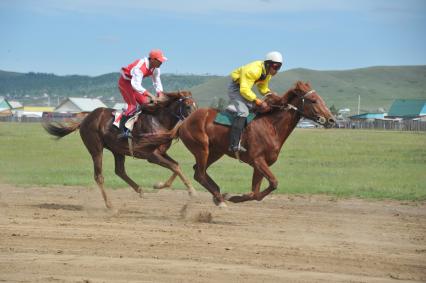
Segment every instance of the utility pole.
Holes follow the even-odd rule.
[[[44,92],[43,97],[47,98],[47,106],[50,107],[50,95],[46,93],[45,94]]]
[[[357,112],[358,116],[360,113],[360,95],[358,95],[358,112],[357,110],[358,114]]]

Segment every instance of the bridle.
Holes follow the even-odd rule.
[[[177,112],[172,112],[172,115],[180,121],[182,121],[189,116],[187,113],[186,117],[184,112],[185,104],[184,102],[188,99],[192,99],[192,96],[185,96],[187,97],[183,97],[179,98],[178,103],[178,108]]]
[[[272,108],[277,108],[282,111],[288,111],[293,110],[298,113],[303,117],[310,120],[321,123],[321,122],[320,120],[319,122],[317,117],[311,117],[307,115],[305,115],[304,110],[305,106],[305,102],[313,104],[316,103],[312,100],[307,97],[317,92],[313,89],[303,94],[305,95],[300,96],[296,94],[297,97],[302,99],[302,105],[300,109],[296,106],[292,104],[289,103],[281,105],[268,105]]]

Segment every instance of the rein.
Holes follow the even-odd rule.
[[[302,96],[301,97],[297,96],[302,99],[302,105],[301,109],[300,109],[294,105],[289,103],[281,105],[278,105],[274,104],[268,105],[272,108],[276,108],[282,111],[286,111],[293,110],[298,113],[305,118],[309,119],[313,121],[316,121],[316,119],[312,117],[308,117],[308,116],[304,114],[305,98],[307,102],[314,103],[314,102],[306,97],[316,92],[315,90],[310,90]]]

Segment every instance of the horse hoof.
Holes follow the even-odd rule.
[[[190,188],[189,190],[188,188],[188,193],[190,197],[196,197],[198,194],[194,188]]]
[[[224,202],[220,202],[218,205],[219,208],[223,209],[228,207],[226,203]]]
[[[159,190],[157,189],[162,189],[166,186],[165,185],[163,182],[159,182],[155,184],[154,183],[153,188]]]
[[[219,206],[219,204],[223,201],[220,201],[215,197],[213,195],[212,199],[215,205],[218,206]]]
[[[222,195],[224,199],[224,200],[228,201],[232,196],[228,193],[226,193],[222,194]]]
[[[118,209],[114,208],[111,208],[107,210],[107,212],[108,216],[113,217],[115,217],[119,215],[120,213]]]
[[[109,201],[104,204],[106,204],[106,208],[111,211],[115,208],[113,206]]]

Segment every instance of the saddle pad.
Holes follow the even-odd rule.
[[[233,121],[236,116],[236,113],[232,113],[228,111],[224,110],[226,111],[219,112],[216,117],[214,121],[215,123],[227,126],[231,126]],[[248,117],[246,119],[246,124],[248,125],[256,116],[254,113],[250,113]]]
[[[141,112],[142,111],[139,111],[133,115],[125,124],[125,127],[129,129],[130,130],[132,130],[135,122],[136,122],[138,117]],[[118,111],[112,113],[114,117],[113,125],[119,128],[119,124],[122,117],[122,113]]]

